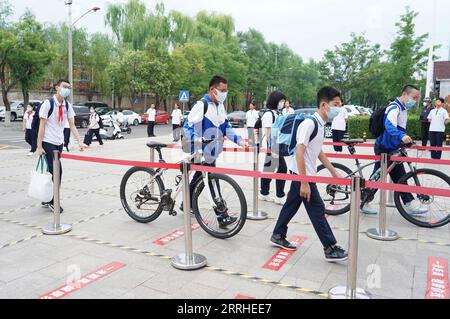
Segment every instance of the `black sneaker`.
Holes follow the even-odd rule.
[[[324,249],[325,254],[325,258],[327,262],[337,262],[346,261],[348,258],[348,254],[345,250],[340,247],[336,245],[335,245]]]
[[[54,204],[50,203],[48,205],[48,209],[49,207],[51,211],[54,212]],[[61,206],[60,208],[60,212],[61,214],[65,211],[64,210]]]
[[[179,206],[180,211],[184,213],[183,202],[180,207]],[[190,211],[191,215],[195,215],[195,212],[194,214],[192,207]]]
[[[41,204],[42,208],[49,208],[49,203],[42,202]]]
[[[229,226],[237,222],[238,220],[238,218],[236,217],[227,216],[227,217],[218,218],[219,226],[221,229],[225,229]]]
[[[273,245],[289,251],[296,251],[297,249],[297,247],[288,242],[284,236],[278,235],[273,235],[270,241]]]

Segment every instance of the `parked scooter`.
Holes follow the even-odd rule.
[[[127,120],[125,120],[120,127],[121,128],[121,132],[124,133],[130,134],[132,133],[132,129],[129,124]]]
[[[100,129],[100,134],[103,139],[109,140],[124,139],[124,136],[123,136],[121,127],[116,119],[112,116],[110,116],[110,121],[109,126],[106,126],[102,129]]]

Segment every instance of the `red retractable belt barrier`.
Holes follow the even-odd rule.
[[[197,165],[191,165],[191,169],[195,171],[229,175],[236,176],[264,178],[279,180],[325,184],[330,184],[346,186],[351,186],[351,180],[342,178],[321,177],[315,176],[316,177],[298,175],[271,173],[257,172],[245,170],[229,169]],[[104,164],[145,167],[154,168],[160,168],[178,170],[180,169],[180,164],[153,163],[137,161],[132,161],[87,157],[74,155],[62,154],[62,158],[72,160]],[[366,187],[370,188],[404,192],[411,193],[429,195],[446,197],[450,197],[450,189],[438,189],[426,187],[421,187],[398,184],[391,184],[368,181],[366,181]]]

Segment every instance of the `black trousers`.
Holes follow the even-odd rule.
[[[422,146],[427,146],[429,138],[430,133],[429,131],[430,127],[430,123],[428,122],[422,122],[421,128],[422,138]]]
[[[147,130],[148,137],[153,137],[155,136],[154,131],[155,124],[154,120],[153,122],[151,122],[149,120]]]
[[[332,130],[333,138],[333,142],[335,143],[339,143],[344,139],[345,131],[336,130]],[[343,147],[341,146],[334,146],[334,150],[337,152],[341,152],[343,151]]]
[[[181,126],[179,125],[173,124],[173,137],[174,141],[178,142],[180,140],[181,134]]]
[[[399,180],[405,175],[406,175],[406,171],[404,167],[404,164],[399,164],[390,172],[390,176],[394,184],[398,184]],[[414,196],[412,194],[408,193],[401,193],[401,197],[405,205],[406,204],[411,202],[414,200]],[[380,155],[383,153],[387,153],[387,152],[380,149],[378,145],[376,145],[375,148],[375,155]],[[372,174],[373,176],[381,167],[381,163],[379,160],[375,165],[374,170]],[[389,161],[388,160],[388,168],[392,163],[393,162]]]
[[[300,196],[301,182],[292,182],[290,190],[288,194],[286,202],[281,211],[274,230],[274,235],[280,235],[286,238],[289,223],[296,214],[300,208],[302,203],[304,204],[309,217],[318,236],[324,248],[334,245],[336,245],[337,241],[325,216],[325,205],[315,184],[310,182],[311,195],[310,202],[308,202]]]
[[[445,133],[443,132],[430,132],[429,136],[430,138],[430,143],[432,147],[442,147],[445,139]],[[441,159],[442,155],[442,151],[431,151],[431,158],[434,159]]]
[[[87,140],[91,142],[88,146],[92,143],[92,139],[93,135],[95,135],[100,145],[103,145],[103,141],[101,136],[100,133],[100,129],[90,129],[87,134],[88,136]]]
[[[70,143],[71,132],[70,128],[65,128],[64,131],[64,147],[68,148]]]
[[[287,172],[287,166],[284,157],[275,158],[270,155],[266,155],[266,158],[264,168],[264,172],[268,173],[272,173],[276,171],[277,173],[286,174]],[[276,196],[279,198],[283,198],[285,195],[285,190],[284,192],[286,181],[284,180],[276,180]],[[261,195],[265,196],[269,195],[270,191],[270,186],[272,179],[261,179]]]
[[[37,149],[37,133],[36,131],[31,129],[27,129],[25,133],[25,139],[27,143],[31,146],[31,148],[30,152],[35,153]]]
[[[53,151],[59,151],[59,154],[61,154],[63,149],[63,145],[59,145],[59,146],[44,142],[43,141],[42,146],[43,148],[46,153],[46,157],[48,162],[49,171],[54,177],[54,165],[53,160],[54,162],[54,156]],[[60,180],[62,183],[62,175],[63,171],[61,163],[61,160],[59,160],[60,170]],[[51,202],[53,205],[53,198]]]

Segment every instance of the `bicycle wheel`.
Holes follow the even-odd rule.
[[[164,184],[159,176],[155,178],[156,173],[153,169],[147,168],[133,167],[125,174],[122,180],[120,190],[120,196],[123,208],[131,218],[140,223],[148,223],[157,219],[163,211],[163,206],[161,203],[161,199],[164,189]]]
[[[412,194],[416,200],[420,201],[422,207],[427,208],[429,211],[421,215],[412,215],[407,212],[405,208],[405,205],[401,197],[405,193],[395,192],[394,195],[395,204],[400,213],[405,219],[419,227],[430,228],[435,228],[443,226],[450,222],[450,198],[419,194]],[[430,169],[418,169],[416,173],[410,172],[400,179],[399,184],[404,184],[412,186],[417,186],[415,179],[416,175],[422,187],[426,187],[442,189],[450,189],[450,177],[443,173],[442,172]]]
[[[327,215],[336,216],[347,213],[350,209],[351,204],[350,199],[351,190],[350,186],[343,186],[331,184],[329,185],[321,184],[317,185],[320,195],[324,202],[326,207],[325,212]],[[340,175],[345,178],[347,178],[353,175],[353,172],[347,167],[341,164],[337,163],[332,163],[332,164]],[[318,176],[323,177],[332,177],[329,171],[325,168],[326,167],[322,165],[318,167]]]
[[[205,186],[204,179],[199,180],[194,190],[192,198],[192,207],[199,225],[209,234],[214,237],[221,239],[231,238],[241,231],[246,221],[247,215],[247,204],[245,196],[239,185],[230,177],[222,175],[209,174],[209,187],[211,191],[211,195],[215,208],[210,201],[210,197],[205,190]],[[225,228],[220,222],[224,215],[237,220]]]

